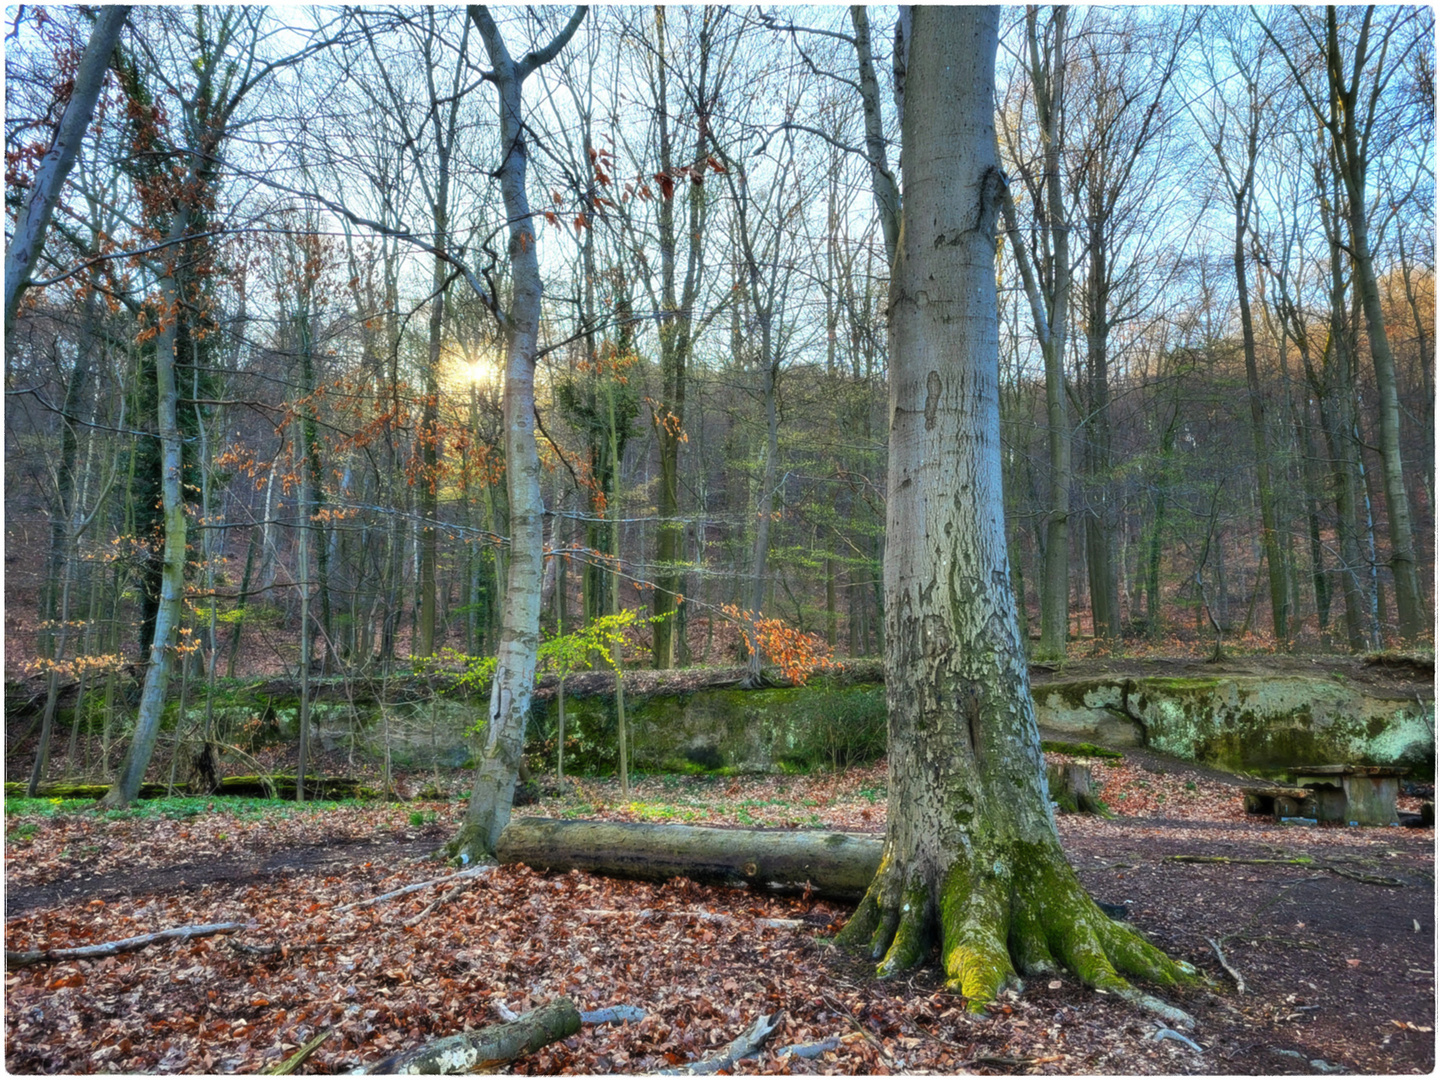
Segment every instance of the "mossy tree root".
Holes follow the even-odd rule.
[[[948,987],[964,996],[972,1011],[982,1011],[1006,989],[1023,987],[1020,976],[1050,975],[1064,967],[1079,977],[1084,984],[1128,1000],[1178,1026],[1191,1027],[1194,1021],[1184,1012],[1132,986],[1124,976],[1135,976],[1166,987],[1194,982],[1199,975],[1192,965],[1171,959],[1130,927],[1112,920],[1097,908],[1056,845],[1013,843],[995,859],[958,859],[933,891],[918,874],[901,877],[896,862],[886,854],[872,886],[839,937],[840,944],[864,949],[879,962],[876,973],[884,979],[923,963],[938,934]]]
[[[465,821],[456,836],[436,852],[434,857],[450,862],[466,866],[495,861],[493,846],[488,845],[488,831],[482,826],[472,821]]]

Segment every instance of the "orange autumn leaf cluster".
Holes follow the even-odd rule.
[[[724,604],[721,610],[739,625],[748,647],[766,657],[795,685],[803,685],[814,672],[838,670],[842,665],[834,656],[832,647],[815,635],[804,632],[788,625],[778,618],[762,618],[757,612],[743,611],[734,605]]]

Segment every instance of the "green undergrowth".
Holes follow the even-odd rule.
[[[6,796],[5,801],[5,817],[45,818],[94,812],[97,819],[110,821],[133,819],[183,819],[211,813],[229,815],[241,818],[291,817],[296,814],[314,814],[363,805],[357,800],[330,801],[317,799],[298,806],[294,801],[246,797],[223,797],[180,796],[137,801],[127,808],[95,812],[96,802],[89,799],[31,798]]]

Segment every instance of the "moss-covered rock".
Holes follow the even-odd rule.
[[[793,771],[842,766],[876,759],[884,753],[885,711],[883,686],[817,678],[805,686],[748,690],[737,687],[707,687],[684,693],[626,694],[626,706],[633,768],[642,771],[667,771],[683,761],[682,771],[766,771],[783,766]],[[605,772],[616,768],[617,724],[613,692],[566,696],[566,769],[581,772]],[[536,701],[532,707],[531,750],[544,746],[548,760],[553,761],[553,749],[548,745],[556,729],[556,704],[554,698]]]
[[[1224,677],[1213,679],[1135,679],[1129,695],[1131,710],[1144,721],[1150,746],[1187,758],[1245,770],[1280,772],[1297,764],[1345,763],[1406,766],[1433,773],[1435,762],[1434,701],[1381,699],[1361,692],[1341,681],[1327,678]]]

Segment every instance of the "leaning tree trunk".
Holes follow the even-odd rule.
[[[1041,973],[1063,963],[1089,984],[1137,999],[1120,971],[1174,983],[1190,973],[1134,933],[1108,919],[1087,896],[1062,853],[1044,782],[1040,743],[1010,585],[1001,492],[995,230],[1004,181],[996,162],[992,96],[999,13],[993,8],[916,6],[903,121],[904,229],[892,276],[890,318],[890,438],[885,561],[886,681],[889,722],[889,814],[884,852],[878,874],[841,938],[880,959],[881,976],[897,975],[923,961],[937,937],[948,982],[980,1009],[1022,972]]]
[[[101,11],[71,82],[71,94],[52,145],[37,166],[34,184],[18,217],[6,254],[4,296],[4,326],[7,334],[14,326],[22,293],[29,283],[35,261],[43,247],[50,220],[66,179],[72,168],[102,90],[113,52],[131,9],[131,5],[115,5]]]
[[[159,605],[132,740],[116,781],[102,801],[106,807],[123,808],[136,798],[158,736],[170,671],[174,641],[182,616],[187,523],[182,491],[183,441],[177,418],[178,393],[175,375],[176,352],[181,314],[180,286],[173,273],[162,278],[163,320],[155,348],[158,427],[157,438],[160,445],[161,491],[164,531]],[[175,212],[169,240],[176,243],[189,231],[190,211],[184,203]]]
[[[510,57],[496,24],[484,7],[472,5],[467,10],[486,44],[499,97],[500,143],[504,155],[498,175],[510,228],[509,251],[513,291],[510,311],[505,321],[507,357],[502,409],[503,413],[511,548],[499,646],[484,739],[465,821],[447,851],[471,860],[492,854],[509,816],[521,760],[537,659],[543,559],[543,505],[535,430],[534,378],[542,292],[535,237],[525,186],[527,149],[522,93],[524,79],[536,68],[555,56],[577,29],[587,9],[580,8],[550,45],[517,61]]]

